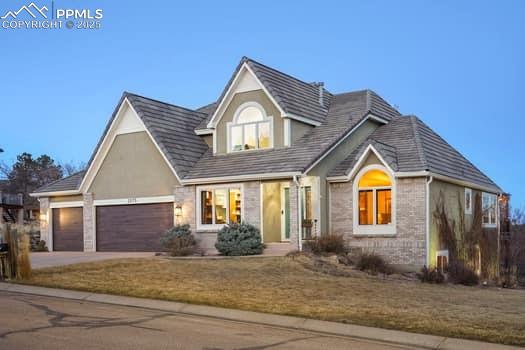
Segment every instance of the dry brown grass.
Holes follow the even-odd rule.
[[[171,260],[159,258],[114,260],[35,270],[32,279],[25,282],[30,284],[95,292],[161,299],[312,318],[445,336],[476,339],[486,341],[519,345],[525,345],[525,292],[521,290],[507,290],[445,285],[428,285],[417,282],[369,277],[360,273],[334,273],[343,267],[333,267],[328,275],[306,257],[227,259],[221,260]]]

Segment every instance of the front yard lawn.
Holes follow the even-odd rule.
[[[306,257],[275,258],[225,259],[219,260],[172,260],[160,258],[112,260],[35,270],[33,278],[23,283],[43,286],[168,300],[319,319],[430,334],[518,345],[525,345],[525,291],[489,288],[423,284],[419,282],[372,277],[359,273],[350,273],[342,267],[332,266],[330,274]]]

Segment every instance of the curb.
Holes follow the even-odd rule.
[[[257,312],[237,310],[217,307],[158,300],[67,290],[0,282],[0,291],[19,293],[109,304],[150,309],[203,317],[208,317],[233,321],[258,324],[275,327],[320,333],[335,336],[340,336],[372,341],[400,346],[409,346],[429,349],[450,350],[488,350],[521,349],[516,347],[476,341],[421,334],[348,324],[295,317],[269,314]]]

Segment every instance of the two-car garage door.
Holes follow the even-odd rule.
[[[96,206],[96,239],[97,251],[160,251],[160,239],[163,233],[172,227],[174,222],[173,215],[173,203],[157,203],[153,204],[138,204],[130,205]]]
[[[163,234],[172,227],[174,222],[173,203],[138,204],[128,205],[96,206],[96,250],[109,252],[144,251],[160,251],[160,239]],[[83,224],[83,207],[68,207],[66,208],[52,208],[53,246],[54,251],[84,251]]]

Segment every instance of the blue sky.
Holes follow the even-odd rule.
[[[513,196],[513,206],[525,206],[525,188],[523,184],[525,141],[525,116],[523,110],[525,71],[525,1],[339,1],[235,1],[186,2],[164,1],[139,2],[137,6],[127,1],[57,1],[54,7],[103,8],[102,28],[98,30],[0,30],[2,77],[0,87],[0,145],[5,151],[0,160],[10,163],[20,153],[26,151],[36,155],[46,153],[61,162],[87,161],[123,91],[130,91],[190,108],[198,107],[216,100],[242,55],[248,56],[307,81],[323,81],[331,92],[340,92],[371,88],[406,114],[416,114]],[[24,1],[1,1],[0,12],[20,8]],[[36,1],[37,6],[50,5],[50,1]]]

